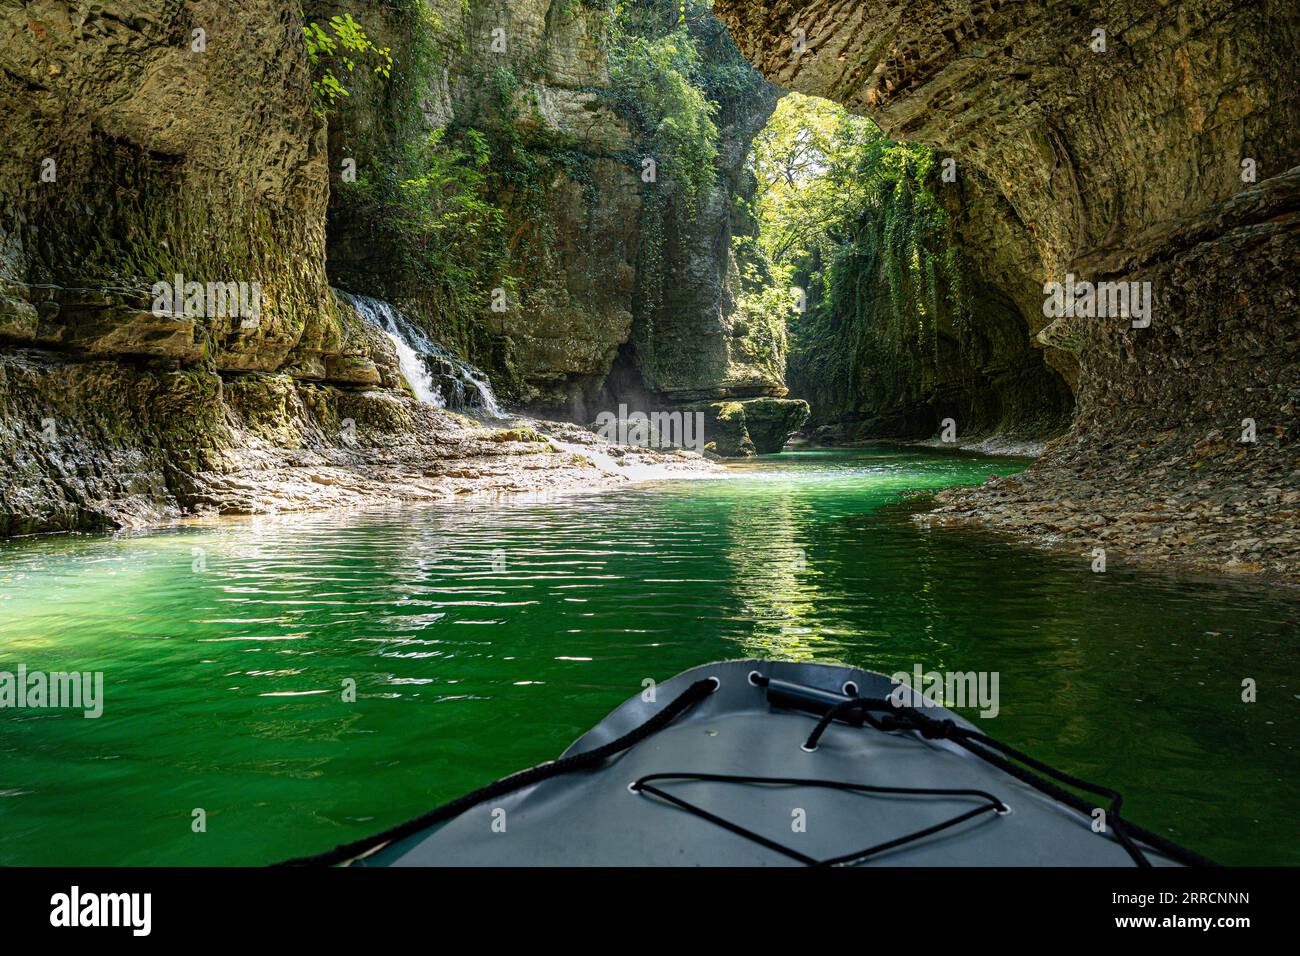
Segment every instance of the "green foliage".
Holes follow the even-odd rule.
[[[505,223],[501,210],[485,198],[487,190],[486,169],[491,158],[485,135],[476,130],[465,130],[459,142],[448,142],[445,128],[432,132],[424,142],[412,145],[409,167],[420,171],[418,175],[399,181],[402,199],[391,224],[404,235],[421,261],[453,287],[473,287],[485,261],[495,263],[501,256],[500,240]]]
[[[784,380],[787,349],[787,326],[794,313],[793,270],[791,266],[772,265],[747,257],[738,249],[737,261],[742,264],[742,293],[738,298],[732,318],[733,331],[737,334],[741,349],[750,363],[765,370],[773,379]]]
[[[306,48],[315,73],[313,87],[318,99],[333,108],[341,98],[351,95],[342,81],[358,67],[358,60],[370,61],[374,73],[386,79],[390,77],[394,61],[390,48],[377,46],[348,12],[330,18],[324,25],[314,21],[303,27]]]
[[[443,27],[442,20],[428,4],[427,0],[389,0],[393,5],[387,8],[394,25],[402,37],[398,61],[391,80],[383,90],[388,108],[384,111],[391,125],[389,135],[395,141],[409,137],[413,129],[424,129],[423,102],[442,64],[442,54],[436,37]]]
[[[615,6],[615,0],[559,0],[557,7],[560,16],[568,18],[575,16],[584,8],[595,11],[608,14],[612,12]]]
[[[874,124],[828,102],[792,94],[783,99],[768,126],[754,142],[753,164],[759,187],[753,208],[760,225],[758,247],[775,274],[787,267],[807,286],[808,311],[795,322],[795,348],[802,362],[818,366],[813,375],[835,381],[854,381],[865,364],[902,366],[922,362],[937,349],[940,314],[963,326],[968,308],[962,261],[951,241],[948,218],[932,190],[935,177],[933,152],[925,146],[891,141]]]
[[[501,66],[488,75],[488,87],[492,96],[494,121],[490,142],[493,193],[509,203],[511,219],[522,226],[512,241],[511,256],[518,271],[528,273],[538,268],[545,254],[544,247],[552,229],[547,215],[546,178],[546,142],[526,143],[520,131],[519,111],[516,100],[522,82],[509,67]]]
[[[615,9],[610,55],[611,91],[619,112],[632,119],[643,133],[643,145],[656,162],[658,176],[678,203],[688,207],[714,181],[719,131],[714,121],[718,108],[702,86],[700,56],[688,25],[681,19],[667,27],[663,22],[663,4],[624,2]]]
[[[391,69],[392,81],[366,91],[366,96],[380,99],[380,107],[371,111],[380,124],[355,132],[345,117],[336,119],[343,134],[356,139],[346,153],[358,158],[355,181],[341,180],[336,187],[340,223],[366,223],[367,234],[361,239],[385,250],[385,270],[395,285],[384,294],[400,296],[403,285],[440,290],[450,322],[481,311],[493,287],[510,285],[502,276],[506,266],[505,216],[494,198],[492,145],[487,134],[473,128],[454,126],[429,133],[420,104],[439,68],[441,56],[437,33],[442,23],[423,0],[398,0],[385,6],[385,27],[400,38],[398,59]],[[365,264],[358,264],[359,275],[338,274],[342,284],[363,288],[376,288]],[[343,33],[355,46],[357,31]],[[334,20],[356,23],[346,14]]]
[[[797,262],[815,251],[832,247],[846,231],[847,224],[872,200],[873,186],[860,178],[860,157],[884,138],[872,124],[826,101],[791,94],[782,99],[769,122],[752,143],[753,169],[758,185],[753,208],[760,225],[760,246],[772,262]]]
[[[719,58],[712,43],[727,42],[735,60],[744,61],[711,13],[710,0],[614,0],[607,5],[610,12],[608,39],[611,85],[603,94],[639,135],[638,147],[621,157],[641,175],[645,157],[655,159],[656,182],[643,185],[636,295],[640,320],[634,325],[638,352],[647,357],[654,351],[653,318],[663,299],[664,261],[670,231],[689,221],[700,197],[712,187],[717,177],[718,123],[722,110],[716,96],[734,94],[736,87],[711,76]]]
[[[474,129],[439,129],[423,138],[409,142],[391,164],[381,165],[379,178],[371,178],[361,166],[356,182],[339,184],[340,197],[358,220],[371,223],[398,273],[443,290],[452,308],[470,311],[480,308],[506,266],[503,211],[492,201],[489,171],[491,157],[486,135]]]

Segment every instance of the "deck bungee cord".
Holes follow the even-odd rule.
[[[629,787],[634,791],[652,794],[736,834],[810,866],[834,866],[859,862],[871,856],[955,826],[985,812],[1006,812],[1007,808],[997,797],[985,791],[958,789],[885,787],[830,780],[689,773],[661,773],[642,777]],[[701,808],[650,784],[659,779],[693,780],[732,783],[803,786],[872,794],[979,797],[987,802],[945,821],[865,849],[826,860],[818,860]]]
[[[1212,866],[1212,861],[1121,818],[1122,796],[1119,792],[1061,771],[981,732],[961,727],[954,720],[932,718],[914,707],[888,699],[851,697],[826,711],[804,744],[806,750],[814,752],[830,723],[859,713],[865,723],[881,732],[915,731],[928,740],[951,740],[978,757],[1057,800],[1085,813],[1091,813],[1095,806],[1038,774],[1043,774],[1072,787],[1101,795],[1110,801],[1106,811],[1106,823],[1137,866],[1149,867],[1151,863],[1132,837],[1137,836],[1140,840],[1187,865]],[[771,679],[755,674],[751,679],[758,686],[766,686]],[[1004,758],[1009,757],[1026,766],[1019,766]],[[882,719],[872,714],[884,712]]]
[[[761,865],[769,861],[742,851],[742,841],[784,860],[810,866],[844,866],[879,860],[915,864],[906,854],[922,847],[925,865],[1041,864],[1114,865],[1125,859],[1140,867],[1166,865],[1213,866],[1212,861],[1122,818],[1121,793],[1064,772],[987,735],[937,705],[914,706],[894,696],[859,696],[859,685],[883,692],[889,679],[882,675],[824,665],[721,662],[680,675],[669,683],[686,685],[667,705],[646,715],[645,699],[629,700],[555,760],[512,774],[377,834],[276,866],[504,864],[706,864]],[[797,788],[822,817],[836,821],[832,839],[841,844],[859,830],[876,830],[875,842],[860,850],[797,848],[736,817],[763,803],[757,794]],[[509,812],[529,824],[513,828],[509,849],[463,818],[486,801],[515,802]],[[818,792],[907,803],[911,817],[899,824],[897,807],[871,815],[818,801]],[[807,769],[853,773],[864,764],[892,778],[872,783],[807,774]],[[744,762],[797,764],[801,773],[778,774],[733,772]],[[671,784],[695,785],[722,806],[707,807],[669,788]],[[979,821],[1004,820],[1002,835],[979,829]],[[1104,809],[1065,787],[1094,794],[1105,801]],[[964,778],[980,781],[980,786],[936,786]],[[664,766],[679,761],[708,760],[706,767]],[[621,784],[608,776],[619,768],[632,770]],[[937,808],[968,803],[938,819]],[[831,748],[826,745],[831,727],[841,727]],[[1098,810],[1104,814],[1100,831],[1092,825]],[[1022,808],[1021,820],[1013,818],[1013,803]],[[577,830],[575,817],[590,817]],[[654,737],[655,747],[637,747]]]

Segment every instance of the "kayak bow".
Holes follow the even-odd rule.
[[[1199,865],[1211,862],[1123,819],[1120,794],[1056,770],[982,733],[972,723],[873,672],[833,665],[746,660],[697,667],[627,701],[552,761],[507,777],[383,833],[289,864],[350,864],[372,866],[485,865],[757,865],[1034,866]]]

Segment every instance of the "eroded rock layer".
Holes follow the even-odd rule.
[[[487,0],[431,0],[432,19],[421,23],[377,0],[358,3],[316,2],[312,14],[321,18],[346,8],[358,11],[380,44],[393,48],[400,63],[423,58],[422,67],[401,77],[429,91],[414,101],[387,94],[382,79],[360,79],[364,92],[330,121],[330,165],[334,179],[346,159],[370,179],[392,176],[395,156],[433,132],[446,133],[448,144],[469,129],[488,138],[494,162],[503,156],[509,168],[496,169],[491,201],[501,208],[509,247],[498,309],[482,294],[470,309],[458,308],[426,271],[411,270],[383,239],[385,210],[349,201],[346,186],[331,195],[329,237],[331,278],[346,289],[397,301],[436,336],[491,373],[506,399],[532,412],[586,422],[623,401],[651,409],[700,399],[784,395],[780,356],[749,354],[733,319],[737,268],[731,251],[741,198],[750,187],[744,165],[751,141],[769,116],[779,94],[740,58],[722,26],[711,18],[699,29],[702,58],[730,62],[751,81],[718,112],[718,160],[700,199],[681,207],[662,201],[674,175],[664,156],[664,181],[644,182],[644,161],[657,158],[611,82],[608,5],[565,0],[526,0],[504,6]],[[665,23],[674,24],[676,7],[664,1]]]

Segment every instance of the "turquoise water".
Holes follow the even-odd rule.
[[[321,850],[390,825],[501,775],[552,757],[650,678],[661,680],[704,661],[757,655],[842,662],[880,670],[997,670],[1001,713],[983,729],[1057,765],[1121,789],[1129,817],[1226,863],[1297,863],[1300,593],[1267,585],[1140,572],[1111,564],[1107,574],[1092,574],[1086,557],[1043,552],[978,532],[921,528],[892,503],[904,490],[973,482],[1022,467],[1024,462],[882,448],[853,451],[788,453],[733,468],[729,480],[667,482],[596,495],[236,521],[127,536],[69,536],[0,543],[0,670],[103,670],[106,700],[99,720],[65,710],[0,710],[0,864],[254,864]],[[1257,703],[1240,700],[1246,677],[1258,684]],[[192,832],[195,808],[206,814],[206,832]],[[356,702],[343,700],[346,681],[356,681]]]

